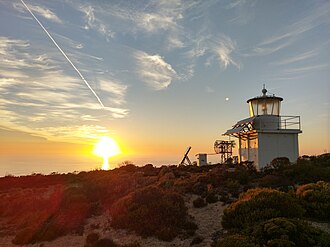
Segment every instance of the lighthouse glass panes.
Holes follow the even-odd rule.
[[[255,116],[264,115],[277,115],[277,117],[280,113],[280,102],[282,99],[278,97],[261,97],[257,98],[251,99],[248,101],[250,114],[251,117]]]

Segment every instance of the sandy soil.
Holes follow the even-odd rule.
[[[95,232],[99,233],[101,237],[109,237],[119,244],[128,244],[136,242],[145,247],[155,247],[153,246],[162,247],[182,247],[189,246],[194,237],[199,236],[204,239],[202,243],[193,246],[200,247],[204,247],[211,246],[212,240],[212,234],[217,231],[221,231],[222,227],[220,222],[223,214],[224,207],[221,202],[218,202],[199,209],[193,207],[192,202],[198,196],[190,195],[186,195],[185,199],[189,214],[193,217],[199,228],[196,232],[195,236],[187,238],[183,239],[178,237],[171,242],[164,242],[154,238],[143,238],[125,230],[117,230],[110,227],[110,217],[106,214],[88,219],[88,220],[85,226],[85,232],[83,236],[68,235],[57,239],[51,242],[45,242],[32,245],[28,245],[28,247],[37,247],[41,246],[46,247],[84,247],[86,237],[90,232]],[[13,237],[0,238],[0,247],[15,247],[11,242]]]

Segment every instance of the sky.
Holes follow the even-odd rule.
[[[103,160],[92,155],[93,144],[102,136],[109,136],[115,139],[123,151],[121,155],[111,158],[110,162],[113,166],[126,160],[142,165],[149,163],[157,165],[166,164],[177,164],[188,146],[192,147],[190,158],[194,161],[196,153],[213,153],[214,140],[228,138],[221,135],[239,120],[249,117],[247,99],[260,95],[264,83],[270,94],[283,97],[281,115],[300,116],[303,133],[299,135],[300,154],[315,155],[330,151],[330,0],[290,0],[198,0],[194,1],[176,0],[119,1],[111,0],[23,0],[40,23],[35,20],[20,0],[0,0],[0,176],[11,174],[62,172],[95,169]]]

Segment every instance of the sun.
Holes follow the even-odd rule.
[[[94,154],[100,156],[104,158],[104,162],[102,166],[102,170],[109,170],[109,165],[108,161],[109,157],[115,156],[116,155],[121,154],[121,151],[118,145],[114,139],[110,137],[106,136],[104,136],[99,139],[99,140],[95,145],[94,150]]]

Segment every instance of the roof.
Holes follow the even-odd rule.
[[[244,119],[238,122],[234,125],[232,129],[227,130],[223,135],[235,136],[236,137],[243,135],[248,134],[255,132],[255,129],[253,125],[254,121],[256,117],[249,117],[251,118]]]

